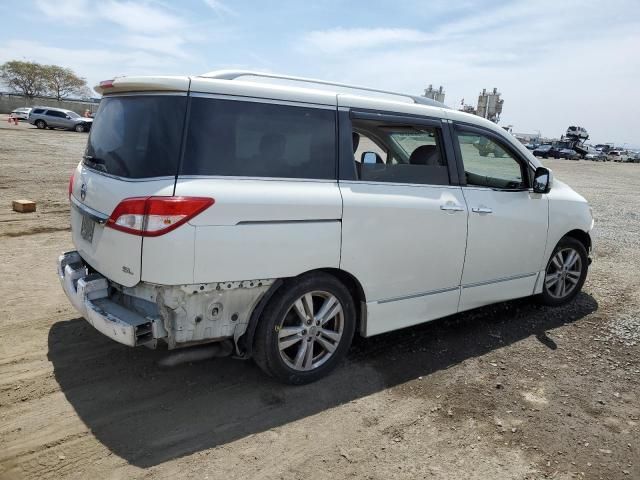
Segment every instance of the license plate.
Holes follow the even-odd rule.
[[[82,216],[81,231],[81,237],[88,242],[92,242],[95,225],[95,222],[86,216]]]

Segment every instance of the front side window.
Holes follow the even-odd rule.
[[[302,106],[193,97],[191,107],[185,154],[180,175],[236,176],[253,177],[327,179],[336,179],[335,110]]]
[[[352,137],[357,176],[359,180],[366,181],[442,185],[449,185],[448,170],[442,147],[440,128],[427,126],[399,124],[388,124],[367,120],[354,120]]]
[[[491,138],[482,134],[462,131],[457,133],[457,137],[463,162],[467,185],[478,186],[499,189],[522,189],[527,187],[522,166],[512,154]]]
[[[54,117],[60,118],[64,118],[65,116],[66,115],[62,112],[57,111],[53,110],[49,110],[51,111],[48,111],[47,115]]]

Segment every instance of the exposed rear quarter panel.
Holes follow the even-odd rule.
[[[176,195],[213,197],[215,204],[189,222],[195,229],[194,283],[202,283],[284,277],[291,277],[312,269],[339,266],[342,206],[341,196],[336,182],[329,181],[281,180],[263,180],[227,178],[179,178],[176,187]]]

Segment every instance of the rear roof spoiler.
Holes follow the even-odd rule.
[[[123,77],[117,77],[111,80],[104,80],[94,87],[95,91],[102,95],[108,95],[114,93],[149,91],[171,91],[188,92],[190,82],[189,77],[183,76],[125,76]]]

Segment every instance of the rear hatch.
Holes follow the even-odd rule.
[[[178,167],[185,114],[187,102],[186,92],[180,93],[131,93],[103,98],[93,123],[83,161],[76,167],[70,188],[72,237],[76,248],[85,261],[104,276],[124,286],[132,286],[140,281],[143,237],[107,227],[105,222],[115,209],[124,199],[133,197],[172,196]]]

